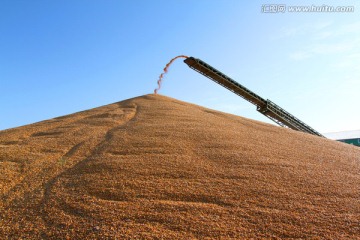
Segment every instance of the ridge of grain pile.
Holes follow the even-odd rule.
[[[29,125],[0,132],[0,239],[210,239],[275,238],[360,239],[360,148],[260,122],[212,110],[159,95],[146,95],[101,107]]]

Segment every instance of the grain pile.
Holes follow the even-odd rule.
[[[360,148],[255,121],[219,112],[158,95],[147,95],[125,101],[30,125],[0,132],[0,239],[187,239],[288,238],[320,238],[353,239],[360,238]]]

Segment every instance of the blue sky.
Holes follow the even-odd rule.
[[[154,92],[158,78],[165,64],[175,56],[183,54],[200,58],[258,94],[273,101],[320,132],[328,132],[360,129],[360,112],[358,107],[360,86],[360,3],[356,1],[307,1],[307,5],[354,6],[356,10],[351,13],[307,12],[261,13],[263,4],[285,4],[280,2],[225,0],[201,0],[197,1],[183,0],[161,1],[130,0],[126,1],[74,0],[51,1],[39,0],[0,0],[0,7],[0,130],[20,126]],[[241,116],[271,123],[268,119],[256,111],[254,106],[187,67],[181,60],[177,60],[171,67],[163,82],[163,86],[159,93],[170,97]],[[304,6],[304,1],[292,1],[286,6],[295,5]]]

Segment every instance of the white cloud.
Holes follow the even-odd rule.
[[[354,42],[351,42],[347,41],[345,42],[334,43],[324,44],[326,43],[317,44],[311,47],[310,51],[314,54],[326,54],[343,53],[351,50],[355,48],[356,46]]]
[[[321,40],[332,37],[333,35],[334,37],[334,32],[332,31],[321,31],[323,32],[318,32],[315,37],[317,40]]]
[[[339,32],[339,34],[355,33],[360,31],[360,21],[352,23],[351,24],[343,25]]]
[[[354,54],[349,54],[341,58],[332,65],[332,67],[340,69],[351,69],[353,73],[354,71],[359,72],[360,72],[360,53],[352,53]]]
[[[274,39],[278,39],[285,38],[294,37],[311,34],[316,33],[325,29],[326,29],[333,24],[331,21],[322,21],[312,24],[306,24],[294,27],[285,27],[280,30],[280,31]]]
[[[360,32],[360,21],[356,22],[355,22],[343,25],[336,29],[331,29],[333,30],[325,29],[327,30],[317,32],[315,36],[315,39],[320,40],[327,39],[333,37],[337,37],[349,34],[353,34],[359,32]]]
[[[304,47],[302,50],[298,50],[293,52],[289,54],[289,58],[293,60],[298,61],[304,60],[315,56],[318,55],[341,54],[347,54],[353,56],[357,56],[360,52],[360,37],[356,38],[346,38],[346,40],[342,39],[341,41],[330,43],[316,43],[309,46]]]
[[[296,49],[289,54],[289,59],[296,61],[300,61],[308,59],[317,55],[336,54],[349,54],[360,53],[360,21],[337,26],[331,21],[324,21],[311,24],[303,25],[290,28],[283,28],[279,33],[278,38],[293,38],[300,41],[305,38],[307,42],[312,42],[300,49]]]
[[[306,51],[298,51],[290,54],[290,58],[293,60],[298,61],[304,60],[311,57],[311,53]]]
[[[343,25],[335,29],[333,22],[329,21],[324,21],[322,22],[318,22],[313,24],[309,24],[292,27],[285,27],[280,30],[277,35],[276,39],[293,37],[297,37],[306,35],[307,36],[311,35],[315,40],[319,40],[348,34],[352,34],[360,32],[360,21],[355,22]]]

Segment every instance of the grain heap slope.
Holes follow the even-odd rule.
[[[0,238],[5,239],[102,239],[134,239],[247,238],[291,237],[296,238],[360,238],[360,150],[356,147],[197,106],[159,95],[147,95],[86,111],[0,132]]]

